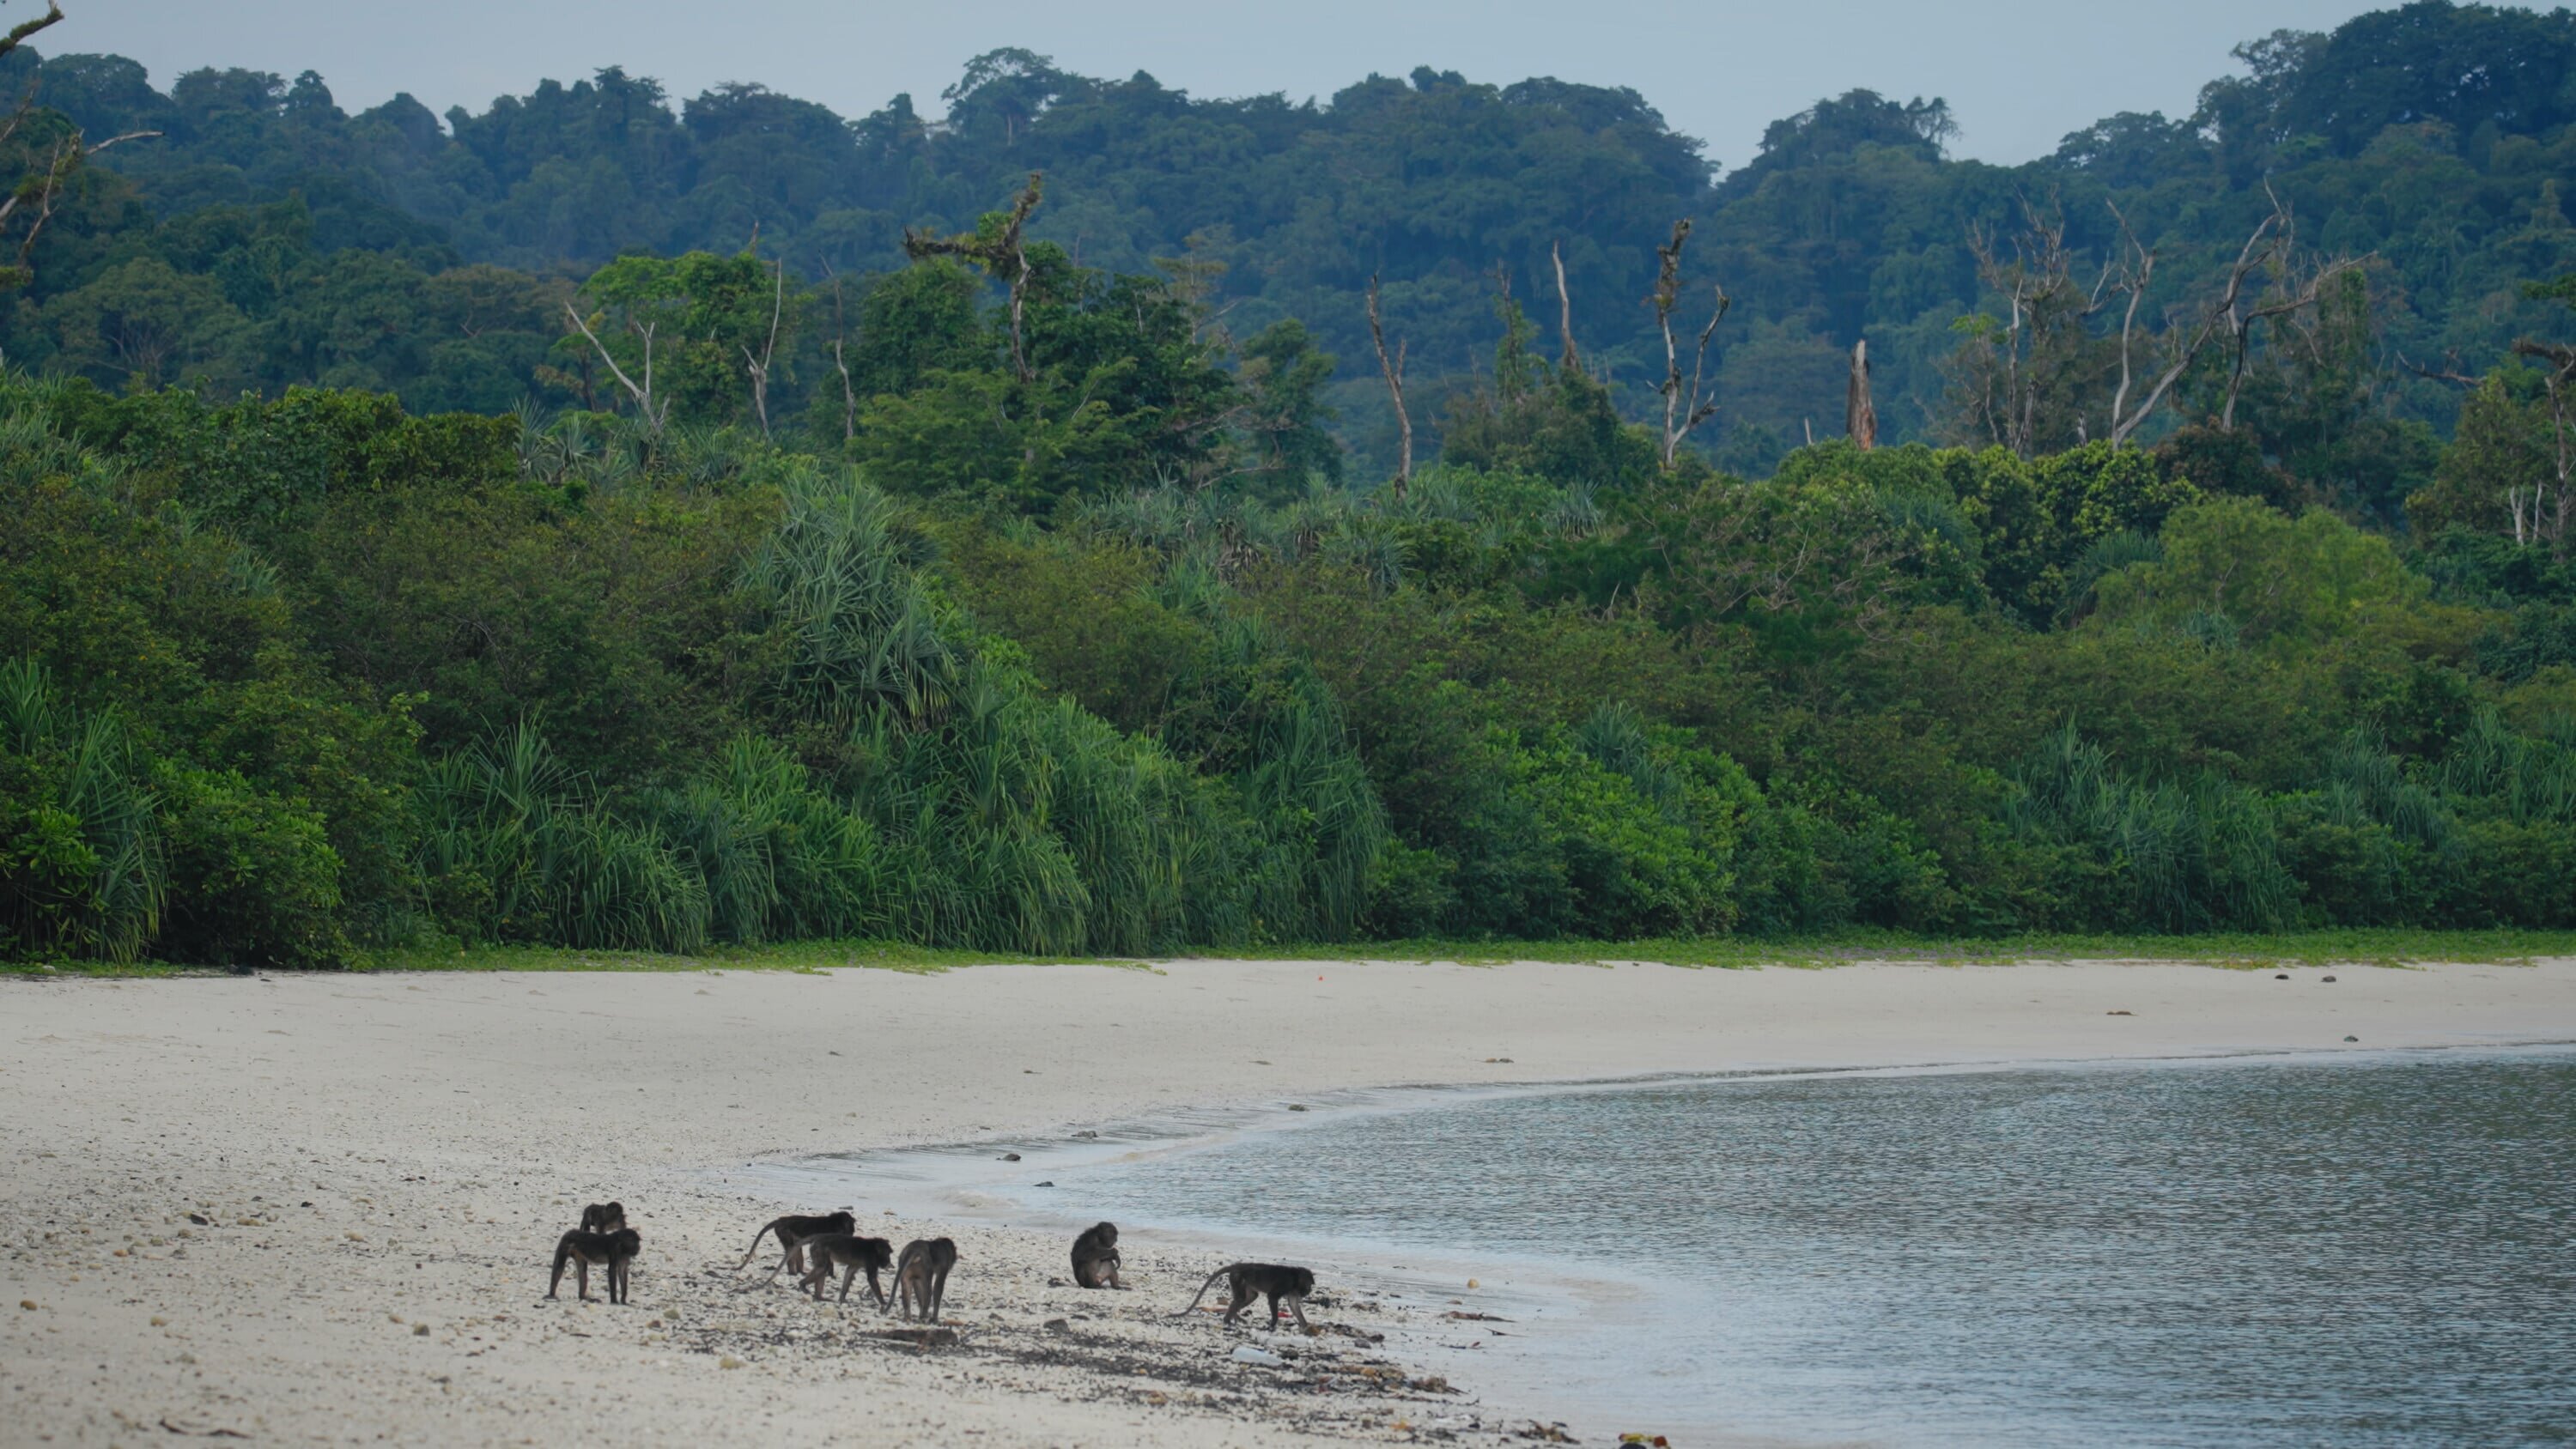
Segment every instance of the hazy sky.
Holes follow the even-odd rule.
[[[1748,160],[1766,122],[1853,87],[1947,98],[1964,127],[1956,153],[2009,163],[2051,150],[2064,133],[2119,110],[2188,111],[2201,82],[2230,71],[2229,46],[2279,28],[2326,29],[2370,7],[2347,0],[2175,0],[2117,7],[2094,0],[1798,0],[1751,5],[1665,0],[1284,0],[1248,5],[1196,0],[914,0],[405,0],[63,0],[71,18],[35,41],[44,52],[115,51],[146,63],[157,86],[203,64],[321,74],[352,112],[406,89],[440,112],[617,64],[660,79],[681,99],[722,81],[754,81],[858,117],[905,90],[927,114],[970,56],[1005,44],[1032,48],[1077,73],[1121,77],[1140,69],[1201,97],[1277,92],[1322,98],[1372,71],[1401,76],[1422,63],[1499,83],[1535,75],[1634,88],[1728,167]],[[34,14],[42,0],[0,0],[0,21]]]

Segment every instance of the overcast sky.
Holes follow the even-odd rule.
[[[289,0],[63,0],[70,18],[35,41],[43,52],[107,51],[141,60],[162,89],[183,70],[210,65],[322,74],[345,109],[359,110],[406,89],[438,111],[526,91],[541,77],[576,78],[613,63],[662,80],[679,99],[726,80],[758,82],[856,118],[906,90],[927,114],[970,56],[1002,45],[1029,47],[1076,73],[1121,77],[1140,69],[1203,98],[1275,92],[1322,99],[1372,71],[1402,76],[1421,63],[1500,83],[1535,75],[1634,88],[1730,168],[1749,159],[1766,123],[1851,88],[1947,98],[1964,128],[1955,153],[2007,163],[2050,151],[2064,133],[2121,110],[2188,112],[2201,82],[2231,71],[2230,45],[2281,28],[2326,29],[2371,7],[2337,0],[2175,0],[2114,6],[2095,0],[1775,0],[1757,5],[1638,0],[1568,4],[1527,0],[1266,0],[1256,6],[1189,0],[983,0],[972,4],[870,0]],[[42,0],[0,0],[0,21],[36,14]]]

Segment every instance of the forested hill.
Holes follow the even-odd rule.
[[[128,63],[11,49],[76,34],[82,5],[0,32],[0,74],[37,86],[0,134],[0,963],[71,958],[323,966],[495,944],[676,952],[863,937],[1017,954],[1133,955],[1374,940],[2415,927],[2576,927],[2576,255],[2558,184],[2576,159],[2571,17],[2428,3],[2253,45],[2192,118],[2117,117],[2016,171],[1945,159],[1946,109],[1852,94],[1777,125],[1756,158],[1722,172],[1635,96],[1550,82],[1368,81],[1320,105],[1192,101],[1145,80],[1091,82],[1006,52],[975,62],[935,127],[898,104],[856,123],[748,88],[672,105],[614,72],[439,122],[406,101],[348,117],[316,80],[197,72],[156,93]],[[1878,387],[1846,386],[1848,349],[1866,341]]]
[[[2457,397],[2395,363],[2476,370],[2545,315],[2517,284],[2576,268],[2563,185],[2576,171],[2576,16],[2424,0],[2319,34],[2280,33],[2240,47],[2245,73],[2212,81],[2189,117],[2122,114],[2073,129],[2055,155],[2010,169],[1948,157],[1948,108],[1854,91],[1773,124],[1752,158],[1712,158],[1633,91],[1542,79],[1495,85],[1432,69],[1362,80],[1324,101],[1194,99],[1141,73],[1119,81],[1072,75],[1025,51],[997,50],[970,63],[933,124],[904,95],[857,119],[749,84],[675,101],[651,80],[614,70],[439,117],[408,96],[349,115],[318,76],[196,70],[157,91],[138,64],[108,55],[18,53],[8,76],[97,137],[160,131],[101,155],[87,182],[42,238],[34,280],[0,334],[9,358],[117,382],[200,381],[220,391],[317,382],[397,391],[414,407],[482,410],[577,401],[555,349],[568,285],[622,251],[738,253],[755,245],[810,285],[899,267],[903,227],[960,231],[1042,170],[1047,191],[1031,231],[1090,267],[1136,274],[1177,258],[1238,338],[1295,317],[1336,357],[1337,432],[1373,470],[1392,462],[1394,427],[1363,317],[1369,279],[1382,278],[1387,333],[1408,348],[1424,455],[1440,446],[1440,401],[1491,370],[1500,284],[1534,317],[1556,318],[1551,246],[1562,246],[1580,352],[1632,418],[1649,412],[1663,357],[1646,299],[1673,221],[1694,218],[1693,273],[1724,284],[1736,306],[1713,340],[1720,413],[1699,438],[1736,472],[1767,473],[1791,442],[1840,433],[1847,351],[1868,339],[1889,440],[1962,434],[1948,391],[1962,317],[1997,306],[1970,240],[2022,227],[2024,202],[2063,220],[2066,250],[2089,269],[2119,254],[2118,212],[2158,257],[2150,308],[2204,291],[2280,197],[2295,217],[2298,255],[2368,257],[2377,411],[2448,430]],[[826,376],[812,351],[779,379],[794,412]],[[2351,485],[2388,516],[2421,473]]]

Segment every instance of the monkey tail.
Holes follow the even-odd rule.
[[[1206,1293],[1218,1280],[1227,1276],[1232,1270],[1233,1264],[1217,1270],[1207,1278],[1188,1306],[1173,1316],[1186,1316],[1195,1311]]]
[[[908,1244],[895,1256],[889,1288],[881,1305],[881,1315],[895,1313],[897,1304],[906,1293],[905,1271],[916,1257],[922,1245],[917,1241]]]
[[[758,1252],[758,1246],[763,1236],[771,1234],[777,1225],[774,1221],[757,1231],[743,1260],[737,1266],[736,1272],[749,1265]]]

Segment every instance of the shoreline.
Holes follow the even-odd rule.
[[[2293,979],[2193,965],[1844,966],[1831,971],[1717,972],[1650,966],[1470,966],[1185,960],[1131,969],[991,966],[927,975],[891,971],[422,974],[0,981],[0,1202],[11,1222],[6,1322],[0,1401],[29,1441],[232,1431],[279,1439],[634,1437],[649,1442],[746,1442],[864,1427],[867,1443],[1491,1442],[1475,1380],[1448,1396],[1389,1384],[1422,1380],[1406,1312],[1353,1295],[1317,1316],[1387,1340],[1249,1335],[1166,1321],[1207,1268],[1204,1255],[1139,1240],[1127,1256],[1145,1290],[1116,1296],[1060,1289],[1063,1238],[957,1220],[886,1219],[902,1232],[951,1229],[965,1251],[950,1306],[973,1351],[922,1350],[872,1335],[892,1320],[728,1291],[720,1276],[766,1216],[833,1206],[720,1187],[712,1178],[832,1147],[873,1152],[1417,1084],[1475,1088],[1776,1069],[1996,1066],[2310,1048],[2348,1051],[2576,1038],[2576,959],[2402,970],[2287,968]],[[546,1252],[581,1201],[623,1199],[647,1241],[632,1311],[542,1301]],[[1287,1370],[1233,1363],[1233,1345],[1309,1351]]]
[[[709,1172],[711,1181],[777,1189],[782,1199],[830,1197],[827,1187],[864,1188],[918,1216],[1026,1231],[1033,1219],[1070,1235],[1094,1217],[1046,1201],[1059,1184],[1078,1202],[1082,1175],[1102,1168],[1208,1152],[1254,1137],[1276,1137],[1289,1155],[1297,1136],[1362,1117],[1439,1112],[1494,1100],[1690,1087],[1864,1078],[1939,1077],[1995,1073],[2250,1068],[2334,1059],[2379,1065],[2458,1054],[2554,1053],[2576,1049],[2576,1036],[2376,1048],[2312,1047],[2149,1056],[1946,1061],[1747,1071],[1692,1072],[1479,1085],[1405,1083],[1309,1095],[1293,1113],[1276,1105],[1197,1113],[1185,1118],[1101,1123],[1082,1137],[1004,1138],[806,1156]],[[1501,1315],[1512,1341],[1466,1345],[1428,1341],[1407,1345],[1450,1381],[1483,1389],[1510,1423],[1554,1422],[1584,1442],[1615,1442],[1621,1432],[1664,1432],[1677,1443],[1792,1446],[1806,1442],[1728,1432],[1726,1427],[1617,1411],[1575,1395],[1492,1394],[1485,1381],[1528,1382],[1568,1343],[1635,1326],[1634,1316],[1672,1297],[1641,1268],[1605,1261],[1554,1262],[1525,1251],[1402,1243],[1391,1239],[1259,1232],[1239,1222],[1138,1220],[1123,1226],[1131,1242],[1142,1232],[1161,1245],[1202,1248],[1211,1259],[1249,1257],[1332,1265],[1333,1279],[1362,1284],[1354,1296],[1425,1305],[1436,1320],[1445,1306]],[[1492,1372],[1464,1347],[1500,1349]],[[1004,1149],[1016,1155],[1007,1167],[995,1159]],[[1453,1324],[1452,1334],[1481,1331]]]

